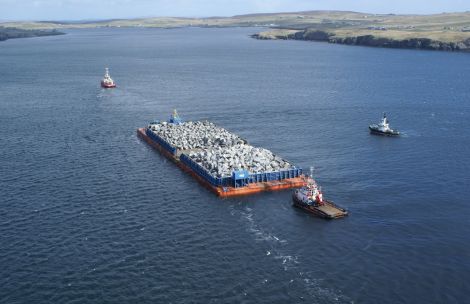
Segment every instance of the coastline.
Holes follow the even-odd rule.
[[[40,37],[47,36],[64,35],[65,33],[55,30],[57,29],[47,30],[37,30],[23,29],[11,27],[4,27],[0,26],[0,42],[5,41],[11,39],[25,38]]]
[[[376,47],[449,51],[470,51],[470,12],[462,12],[420,15],[375,14],[345,11],[305,11],[301,12],[293,12],[241,15],[228,17],[187,18],[181,17],[163,17],[124,19],[96,20],[92,21],[16,21],[0,23],[0,35],[3,28],[14,28],[20,31],[34,31],[18,34],[14,38],[29,37],[58,34],[57,30],[66,29],[107,28],[162,28],[169,29],[187,27],[214,28],[243,27],[264,28],[267,30],[250,36],[259,39],[273,39],[319,41],[331,43]],[[41,31],[54,31],[49,33]]]
[[[441,41],[428,38],[414,37],[399,39],[372,34],[343,36],[339,36],[333,33],[321,30],[312,29],[296,30],[275,29],[270,31],[262,32],[251,35],[252,38],[263,40],[297,40],[308,41],[325,42],[335,44],[340,44],[362,46],[388,48],[425,50],[446,51],[470,52],[470,38],[462,41]]]

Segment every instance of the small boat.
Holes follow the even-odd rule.
[[[387,136],[397,136],[401,134],[396,130],[391,129],[389,126],[388,120],[385,113],[383,113],[383,117],[381,122],[378,124],[373,124],[369,125],[369,129],[371,134]]]
[[[348,211],[345,209],[338,206],[332,202],[327,200],[323,199],[323,195],[321,189],[317,185],[313,177],[313,167],[310,171],[310,176],[306,177],[305,186],[301,188],[294,191],[293,198],[293,206],[297,207],[322,218],[329,219],[333,219],[340,218],[344,217],[348,215]]]
[[[101,87],[106,88],[115,88],[116,86],[116,85],[113,80],[110,76],[109,74],[109,70],[110,69],[106,68],[104,77],[101,81]]]

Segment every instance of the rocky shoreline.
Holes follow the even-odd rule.
[[[274,40],[278,39],[289,40],[319,41],[324,42],[351,45],[390,48],[415,49],[447,51],[470,51],[470,38],[464,41],[454,42],[446,42],[434,40],[427,38],[394,39],[372,35],[364,35],[341,37],[327,31],[311,29],[307,29],[298,31],[286,30],[280,30],[278,34],[275,32],[264,32],[251,35],[252,38],[264,40]]]
[[[58,30],[28,30],[9,27],[0,27],[0,41],[4,41],[9,39],[24,38],[39,37],[44,36],[61,35],[65,34],[65,33],[57,31]]]

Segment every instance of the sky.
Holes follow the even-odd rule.
[[[369,13],[425,14],[447,12],[470,11],[470,0],[0,0],[0,20],[87,20],[121,18],[172,16],[187,17],[231,16],[240,14],[282,12],[312,10],[345,10]]]

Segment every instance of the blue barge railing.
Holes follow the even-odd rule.
[[[229,186],[236,187],[243,187],[253,183],[276,181],[280,181],[285,179],[296,178],[302,176],[302,169],[294,167],[289,169],[271,172],[253,173],[240,175],[236,170],[231,177],[222,177],[220,178],[212,176],[208,171],[184,153],[179,156],[179,160],[193,170],[197,174],[212,185],[215,186],[221,186],[225,187]],[[147,136],[160,145],[160,146],[175,157],[177,154],[177,148],[174,147],[165,140],[147,128],[145,132]]]
[[[276,181],[281,181],[281,180],[299,177],[302,175],[302,168],[293,168],[285,170],[270,172],[256,173],[252,173],[247,176],[243,176],[242,178],[237,178],[237,174],[233,174],[232,177],[226,177],[218,178],[213,176],[204,168],[184,153],[180,155],[180,161],[189,167],[201,177],[203,178],[211,184],[215,186],[225,186],[242,187],[252,183]]]
[[[152,131],[148,128],[146,130],[146,135],[159,144],[160,146],[173,155],[176,155],[177,149],[170,144]]]

